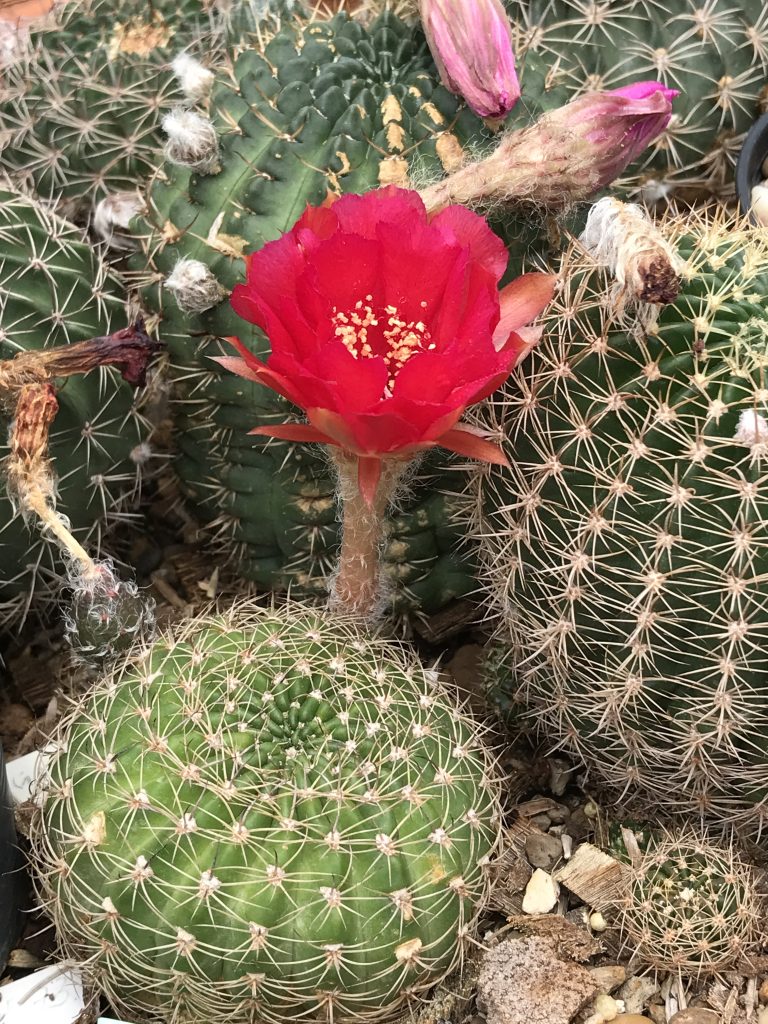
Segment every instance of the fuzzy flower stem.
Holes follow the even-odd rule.
[[[380,567],[384,517],[407,464],[403,461],[383,460],[381,475],[373,503],[369,504],[360,492],[358,481],[358,459],[333,450],[333,457],[338,473],[343,522],[340,560],[331,592],[330,605],[333,610],[367,620],[375,619],[380,612],[384,597]]]

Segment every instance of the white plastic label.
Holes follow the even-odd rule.
[[[51,753],[56,750],[55,744],[49,744],[42,750],[37,750],[10,761],[6,761],[6,772],[12,797],[18,803],[23,803],[34,798],[38,804],[42,804],[42,793],[36,792],[37,782],[45,772]]]
[[[73,1024],[84,1008],[82,984],[79,972],[54,965],[36,972],[24,978],[0,987],[0,1024]]]

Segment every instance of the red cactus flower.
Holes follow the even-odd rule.
[[[546,274],[528,274],[497,290],[508,260],[505,247],[481,217],[460,206],[449,207],[430,218],[417,192],[390,187],[360,195],[345,195],[330,206],[308,209],[291,230],[247,258],[247,283],[235,287],[231,301],[236,314],[264,330],[272,346],[266,364],[252,355],[238,339],[230,339],[242,356],[219,359],[226,368],[277,391],[306,412],[309,423],[257,427],[252,433],[292,440],[327,443],[358,457],[360,493],[372,504],[384,458],[407,458],[417,451],[439,445],[460,454],[493,462],[504,462],[500,448],[458,423],[467,407],[493,392],[537,339],[539,333],[527,327],[551,299],[555,278]]]

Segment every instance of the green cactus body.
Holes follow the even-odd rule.
[[[15,354],[80,341],[106,333],[111,322],[125,326],[119,282],[103,266],[95,249],[83,239],[80,231],[27,197],[0,190],[0,359],[11,359]],[[112,371],[98,369],[85,376],[71,376],[57,386],[59,409],[51,431],[50,452],[58,482],[57,510],[68,518],[75,535],[97,545],[103,528],[136,493],[149,453],[146,424],[134,407],[132,389]],[[46,594],[58,563],[55,547],[40,540],[38,526],[16,514],[2,483],[0,491],[0,609],[10,617],[25,606],[33,594]]]
[[[0,86],[0,167],[13,178],[33,187],[40,196],[64,203],[67,213],[79,209],[85,199],[87,206],[110,191],[133,190],[152,171],[161,137],[159,128],[162,113],[184,98],[169,68],[170,60],[210,24],[204,0],[157,0],[149,5],[141,0],[76,0],[58,5],[50,24],[32,32],[30,42],[4,70]]]
[[[505,431],[512,468],[478,477],[487,586],[505,626],[517,677],[496,666],[513,702],[540,722],[547,735],[580,755],[597,779],[670,810],[687,811],[759,830],[768,812],[766,681],[766,616],[768,557],[765,473],[768,438],[768,240],[765,233],[744,229],[722,214],[690,214],[669,220],[663,228],[686,262],[681,296],[643,330],[640,321],[616,314],[615,292],[604,274],[577,245],[563,258],[563,287],[552,308],[544,341],[489,412],[488,423]]]
[[[437,176],[458,165],[469,148],[488,146],[492,137],[484,125],[438,83],[435,68],[421,34],[391,14],[384,14],[368,29],[346,16],[283,27],[262,50],[247,48],[215,86],[209,111],[219,135],[218,172],[205,174],[167,163],[152,184],[149,197],[151,230],[145,241],[145,256],[132,259],[146,305],[163,318],[159,330],[173,357],[179,455],[174,465],[197,517],[209,522],[228,550],[236,549],[241,574],[263,586],[322,593],[339,539],[333,473],[317,449],[250,438],[247,431],[259,424],[283,421],[292,414],[289,404],[264,388],[226,374],[211,359],[228,348],[215,340],[237,334],[255,353],[267,354],[266,338],[232,313],[226,296],[245,274],[242,256],[289,229],[307,204],[322,204],[329,193],[360,192],[380,184],[407,183],[408,172]],[[442,453],[426,459],[399,512],[390,520],[386,561],[398,610],[431,613],[474,588],[471,560],[457,553],[459,536],[451,493],[461,489],[449,458]],[[544,76],[533,59],[524,79],[530,87],[521,117],[535,116],[537,94],[543,92]]]
[[[362,636],[355,627],[289,607],[281,612],[258,611],[190,622],[179,636],[161,639],[139,660],[103,680],[69,717],[62,731],[66,749],[54,757],[37,848],[44,884],[66,952],[83,959],[99,985],[128,1015],[145,1014],[177,1023],[329,1018],[339,1022],[389,1019],[453,965],[488,885],[484,865],[496,842],[498,793],[490,758],[474,726],[456,710],[432,677],[396,646]]]
[[[660,970],[694,972],[698,975],[739,969],[760,951],[760,916],[764,911],[756,886],[754,872],[727,840],[711,839],[700,830],[687,829],[672,831],[643,831],[641,845],[630,858],[625,846],[614,854],[625,862],[626,896],[620,910],[620,928],[623,941],[635,964]]]
[[[673,184],[721,191],[724,185],[732,188],[733,169],[745,132],[765,107],[768,72],[768,17],[763,0],[709,0],[671,0],[665,3],[630,0],[620,3],[603,0],[507,0],[506,6],[518,25],[522,50],[535,51],[552,69],[550,82],[575,94],[590,90],[619,88],[637,81],[658,80],[681,91],[673,105],[675,114],[669,129],[650,148],[633,183],[644,189],[647,197],[663,198]]]

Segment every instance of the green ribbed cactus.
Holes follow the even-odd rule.
[[[622,942],[636,965],[665,971],[706,974],[747,968],[751,960],[759,954],[762,938],[761,921],[766,909],[758,893],[755,872],[728,840],[711,838],[692,828],[680,830],[643,831],[641,843],[632,856],[621,841],[617,855],[626,865],[626,895],[620,907],[619,924]]]
[[[486,424],[504,432],[512,469],[477,473],[477,499],[489,597],[503,621],[509,666],[489,665],[520,715],[538,722],[546,736],[581,757],[595,779],[668,810],[691,812],[761,831],[768,817],[767,608],[768,602],[768,235],[731,221],[726,214],[705,212],[670,218],[662,228],[685,261],[683,288],[676,302],[662,309],[656,323],[645,311],[618,314],[614,285],[576,243],[562,261],[563,285],[550,311],[544,342],[487,411]]]
[[[161,137],[160,122],[163,113],[182,100],[184,95],[170,69],[172,58],[206,32],[215,38],[219,29],[216,15],[209,14],[205,0],[69,0],[58,4],[48,22],[32,32],[27,44],[20,40],[15,60],[4,69],[0,82],[0,168],[47,199],[63,202],[69,213],[115,190],[133,190],[152,171]]]
[[[0,360],[50,346],[59,346],[107,333],[111,322],[117,329],[126,323],[119,283],[101,262],[98,250],[85,241],[80,231],[27,197],[0,190]],[[50,451],[58,481],[58,510],[68,518],[76,535],[97,547],[104,528],[137,493],[142,473],[150,456],[147,426],[135,408],[132,389],[113,372],[102,368],[84,377],[68,377],[57,390],[59,409],[51,435]],[[15,512],[0,478],[0,618],[5,626],[36,596],[45,595],[61,565],[54,545],[41,541],[36,523],[27,524]],[[12,407],[0,412],[4,434]],[[6,454],[4,437],[0,455]]]
[[[364,636],[355,626],[290,607],[279,612],[242,608],[236,613],[193,620],[102,681],[68,716],[61,730],[65,748],[52,759],[46,801],[34,844],[44,891],[66,954],[82,961],[89,976],[127,1016],[144,1015],[178,1024],[329,1019],[339,1022],[393,1019],[455,964],[487,889],[486,862],[497,841],[499,792],[491,758],[475,725],[461,715],[435,679],[398,646]]]
[[[339,533],[332,472],[316,449],[254,439],[247,432],[257,424],[285,420],[291,408],[273,392],[220,371],[211,357],[230,349],[215,339],[237,334],[253,351],[266,352],[266,338],[231,312],[227,294],[245,274],[242,256],[290,228],[308,203],[320,204],[329,193],[359,192],[384,183],[405,183],[410,172],[429,179],[456,167],[470,149],[487,147],[493,138],[485,126],[438,83],[436,70],[420,32],[391,14],[384,14],[367,29],[342,13],[331,20],[285,25],[261,50],[247,48],[216,84],[209,109],[215,130],[194,111],[180,112],[167,121],[169,158],[150,189],[149,231],[142,255],[131,262],[147,308],[161,316],[159,333],[171,352],[177,401],[175,415],[179,453],[174,465],[194,512],[209,524],[227,552],[235,551],[241,574],[265,587],[323,593],[334,558]],[[398,610],[432,612],[474,589],[471,562],[456,552],[460,538],[452,496],[458,478],[444,454],[428,458],[390,526],[386,560]],[[523,75],[526,98],[517,115],[525,121],[536,115],[538,95],[544,91],[544,72],[533,59]],[[518,229],[517,255],[525,244]]]
[[[519,52],[536,53],[551,69],[550,86],[566,88],[571,95],[594,89],[625,87],[634,81],[655,79],[680,90],[671,127],[651,146],[641,163],[642,172],[631,180],[650,198],[664,198],[672,184],[721,191],[724,186],[732,191],[733,169],[743,137],[768,97],[768,16],[763,0],[669,0],[663,4],[641,0],[506,0],[506,5],[518,27]]]

